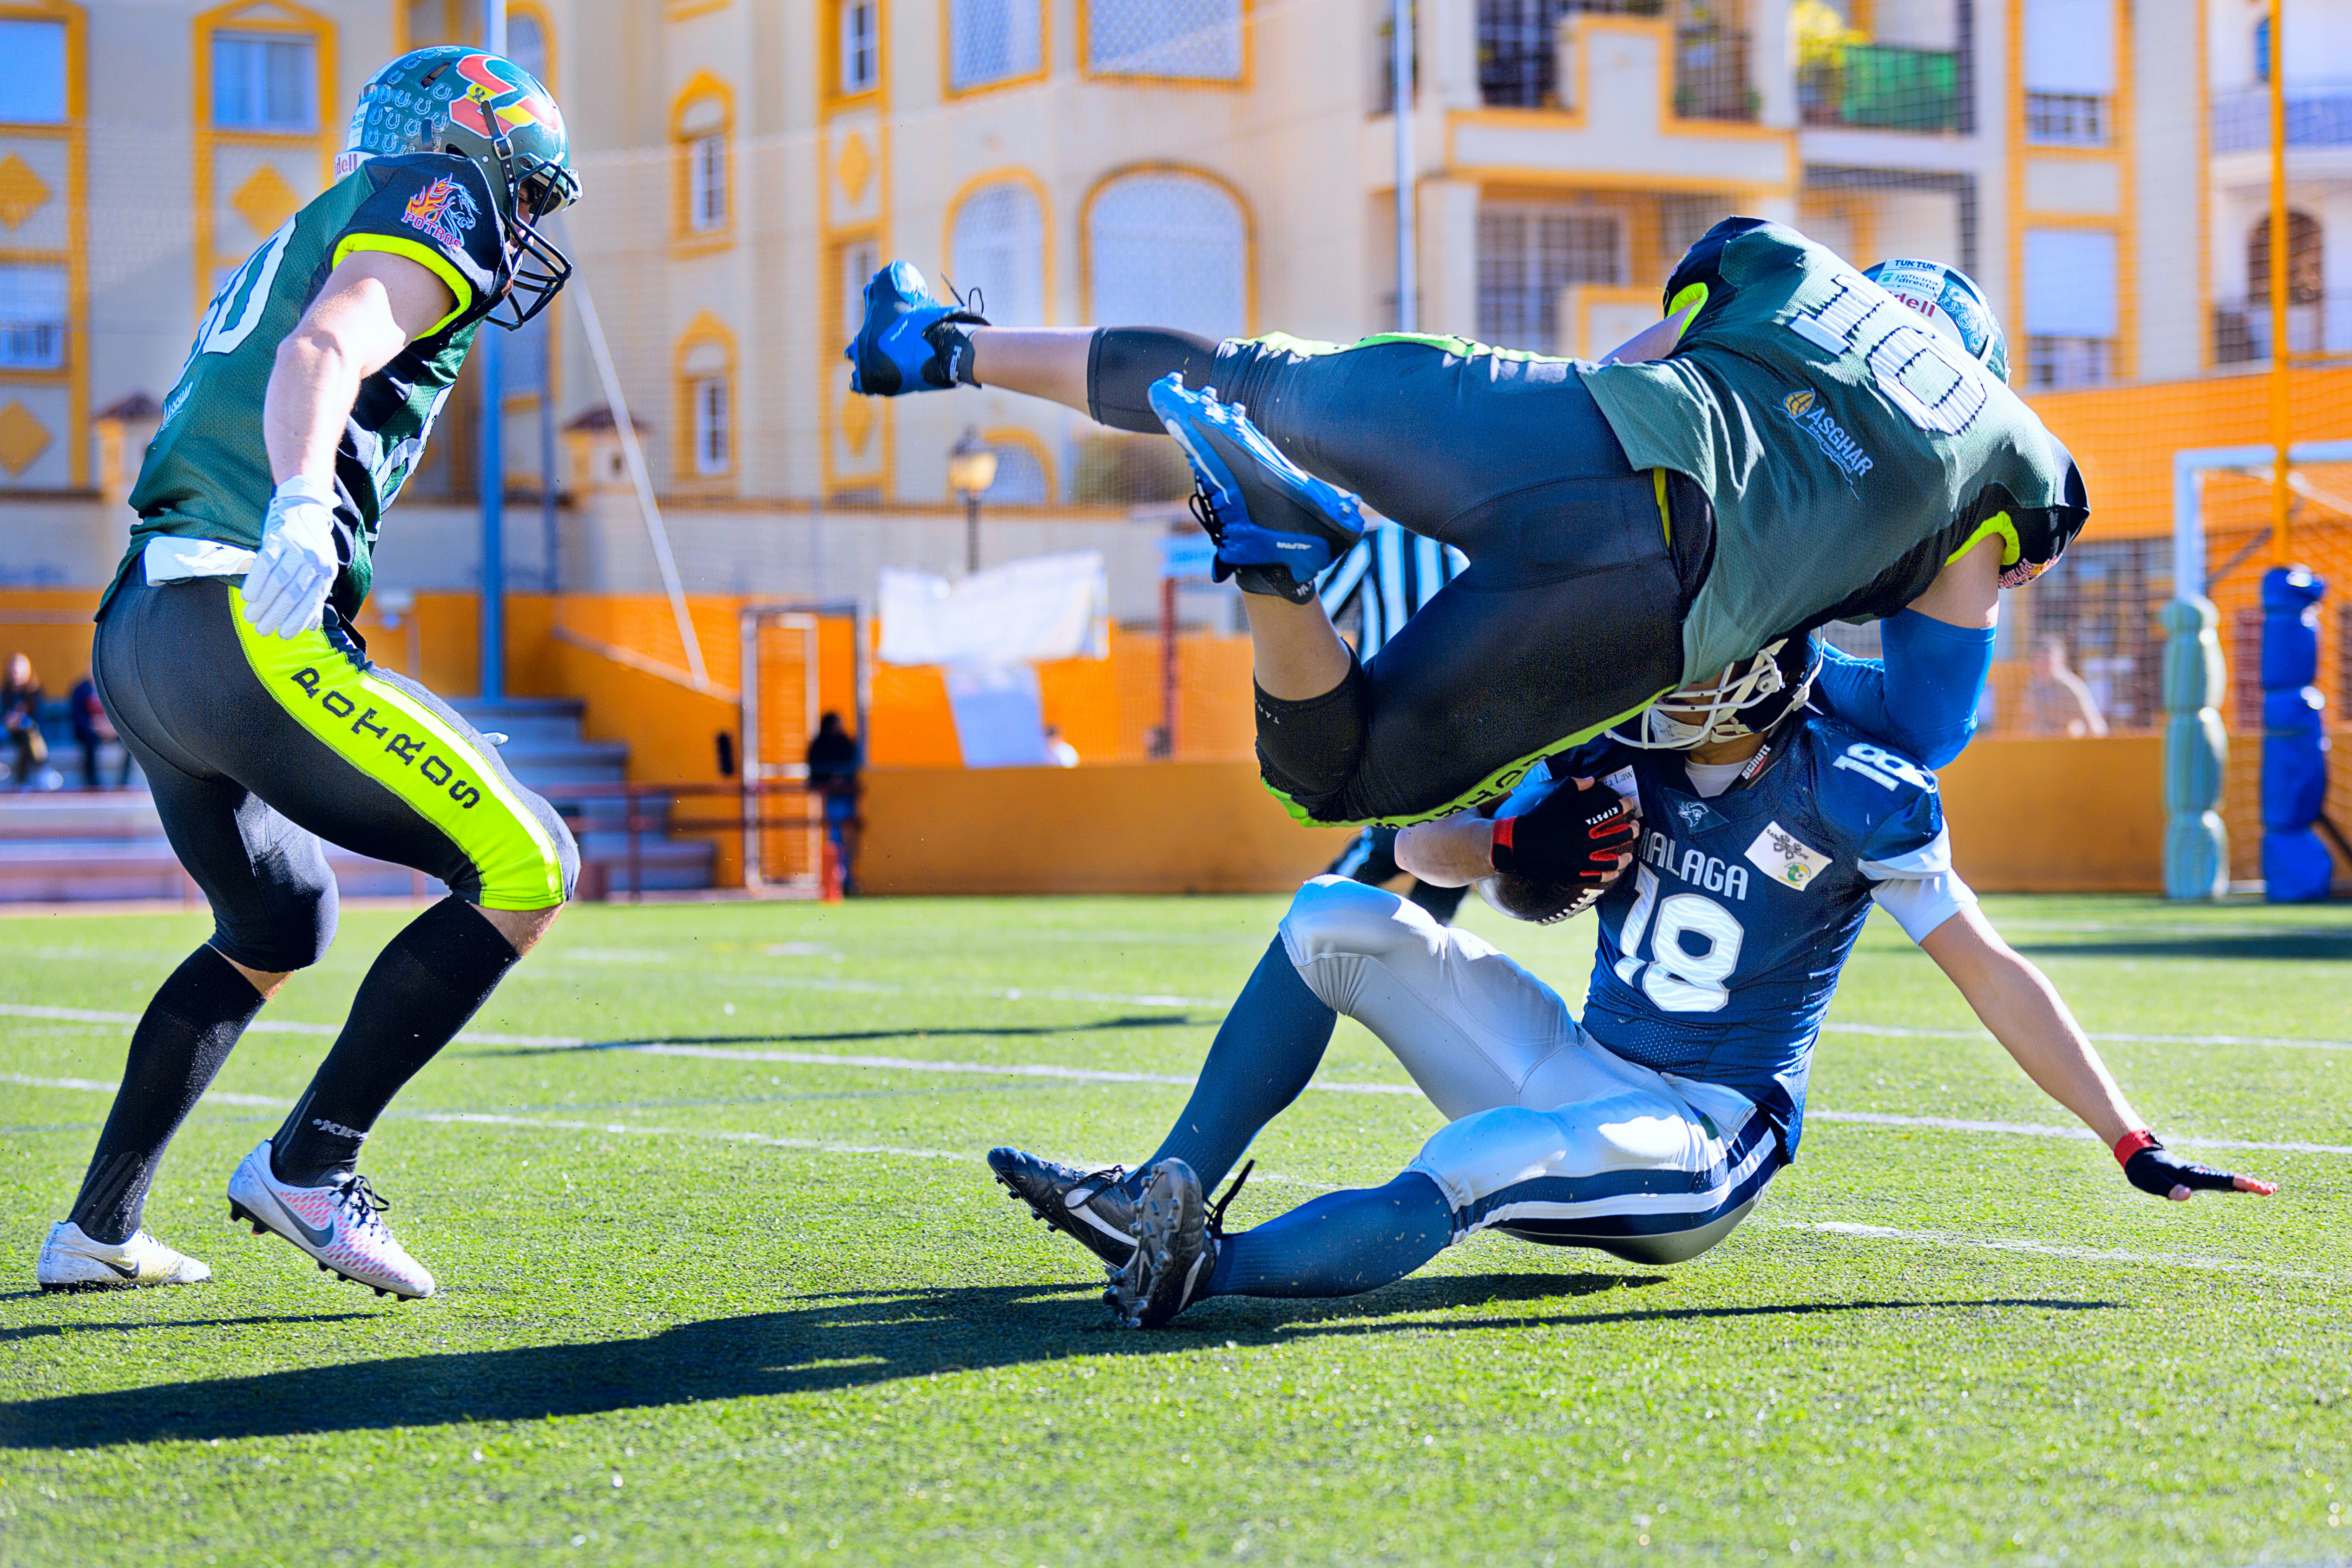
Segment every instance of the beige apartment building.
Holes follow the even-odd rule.
[[[894,256],[982,294],[992,319],[1024,325],[1148,319],[1225,336],[1275,330],[1342,341],[1395,322],[1393,130],[1383,0],[511,0],[511,53],[543,74],[568,114],[587,191],[569,230],[690,588],[866,598],[882,563],[961,569],[963,514],[947,487],[948,450],[970,428],[998,450],[987,558],[1090,543],[1109,549],[1120,612],[1149,611],[1161,523],[1129,524],[1131,506],[1166,494],[1165,464],[1075,415],[992,392],[873,402],[851,396],[841,354],[865,276]],[[2054,387],[2189,375],[2245,352],[2213,298],[2246,287],[2210,211],[2238,199],[2206,174],[2229,105],[2210,91],[2243,0],[1423,0],[1412,113],[1422,329],[1551,352],[1596,353],[1645,321],[1680,251],[1727,213],[1792,220],[1863,263],[1894,253],[1948,257],[1975,273],[2007,321],[2021,382]],[[123,486],[215,281],[324,184],[359,82],[402,47],[479,35],[479,8],[462,0],[241,0],[208,8],[166,0],[0,0],[0,580],[97,582],[120,548]],[[576,299],[504,347],[510,576],[518,586],[650,587],[650,561]],[[460,395],[387,531],[382,580],[425,588],[473,582],[478,401]],[[551,445],[561,502],[544,520],[536,492]]]

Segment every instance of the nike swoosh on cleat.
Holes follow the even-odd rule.
[[[136,1281],[140,1276],[141,1270],[138,1265],[116,1260],[111,1259],[100,1258],[96,1260],[122,1278],[128,1281]]]
[[[302,1236],[313,1245],[323,1249],[331,1245],[334,1237],[334,1229],[331,1224],[323,1228],[315,1228],[305,1222],[273,1193],[272,1201]]]

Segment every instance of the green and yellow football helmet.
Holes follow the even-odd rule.
[[[372,156],[439,152],[465,157],[479,167],[496,201],[514,259],[511,286],[489,319],[511,330],[538,315],[569,279],[572,263],[536,225],[579,198],[580,182],[571,164],[566,126],[551,95],[528,70],[502,57],[460,46],[435,46],[411,51],[381,68],[362,87],[336,168],[340,179]]]

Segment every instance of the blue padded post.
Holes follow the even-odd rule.
[[[2262,800],[2264,831],[2262,855],[2268,903],[2322,901],[2328,896],[2334,866],[2329,849],[2315,831],[2326,794],[2326,739],[2324,724],[2324,695],[2316,689],[2318,608],[2327,585],[2304,567],[2281,567],[2264,573],[2262,589],[2263,621],[2261,664],[2264,727]]]
[[[2164,789],[2168,821],[2163,855],[2166,896],[2175,899],[2210,899],[2227,893],[2229,864],[2228,835],[2218,810],[2226,774],[2228,743],[2226,731],[2214,704],[2226,686],[2224,664],[2216,632],[2219,612],[2210,601],[2200,597],[2173,601],[2162,612],[2168,637],[2163,670],[2163,699],[2167,713]]]

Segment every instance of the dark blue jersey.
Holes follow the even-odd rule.
[[[1929,878],[1949,870],[1948,849],[1935,779],[1907,758],[1841,723],[1813,712],[1783,734],[1781,753],[1749,784],[1705,800],[1696,792],[1680,752],[1584,749],[1553,767],[1554,776],[1601,774],[1639,794],[1643,830],[1638,862],[1600,902],[1600,942],[1582,1024],[1609,1051],[1655,1070],[1736,1089],[1754,1101],[1780,1131],[1783,1148],[1791,1157],[1799,1139],[1811,1053],[1843,966],[1869,914],[1873,884],[1891,878]]]

